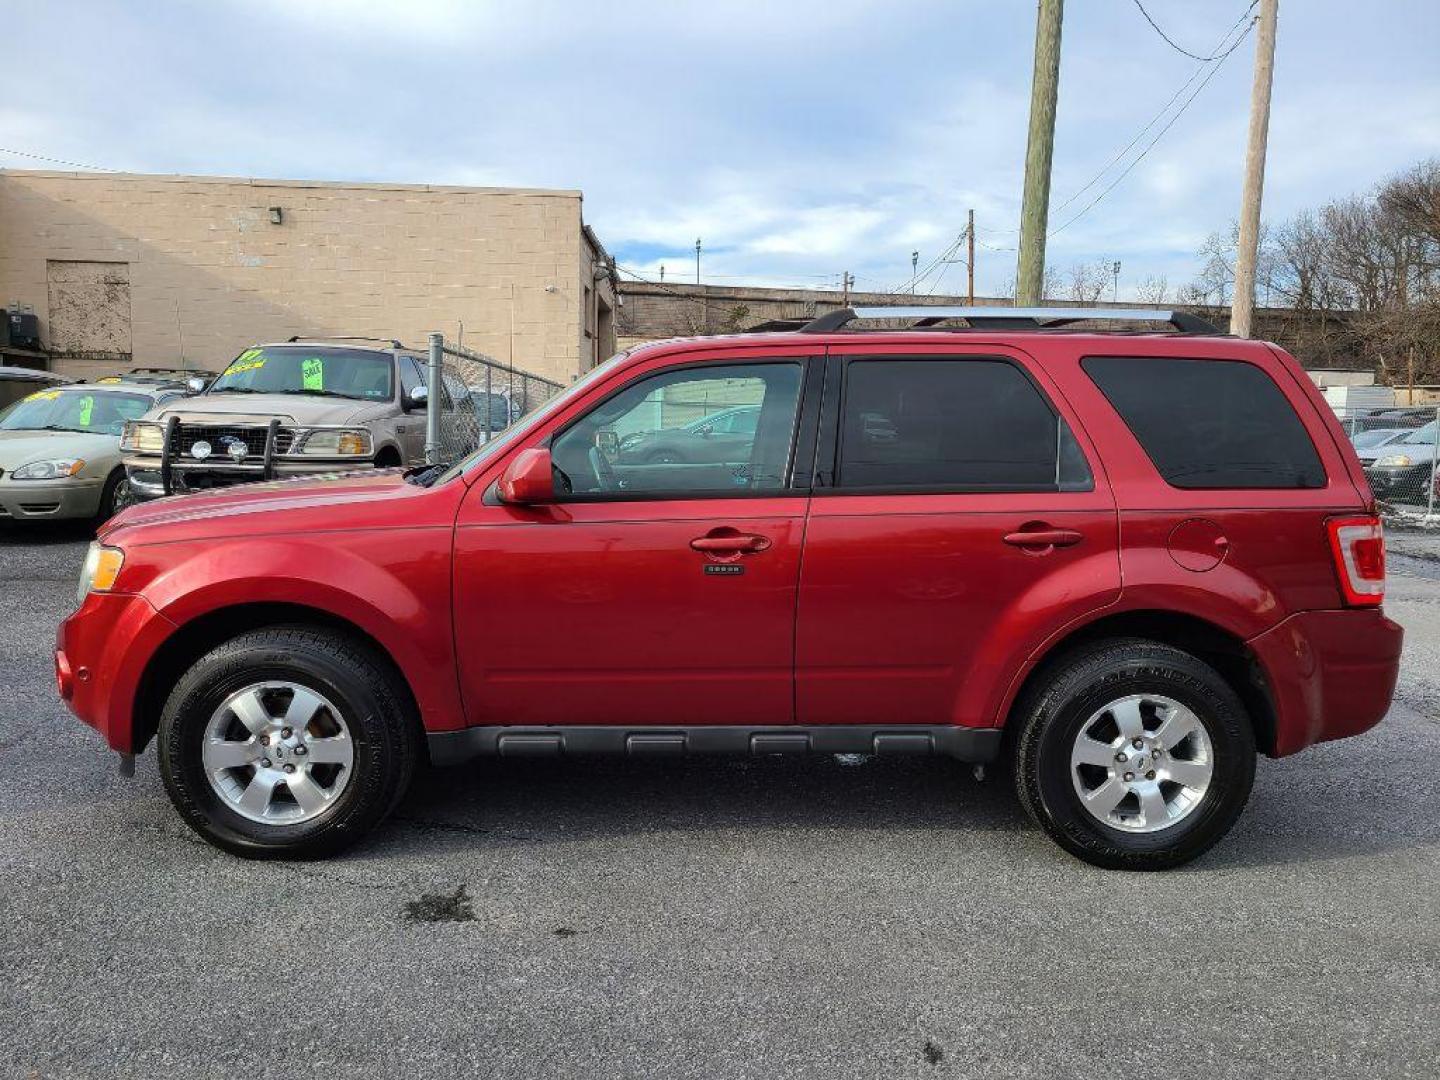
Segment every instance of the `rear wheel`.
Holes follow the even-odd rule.
[[[1093,647],[1062,661],[1019,705],[1015,762],[1017,789],[1027,811],[1062,847],[1089,863],[1107,868],[1149,870],[1181,865],[1208,850],[1233,826],[1248,799],[1255,768],[1254,734],[1243,704],[1216,671],[1191,654],[1154,642],[1124,639]]]
[[[382,657],[365,645],[335,633],[298,626],[269,628],[244,634],[211,650],[190,668],[171,693],[162,714],[157,743],[161,774],[172,801],[189,825],[210,843],[241,856],[309,858],[333,854],[359,839],[383,819],[405,791],[420,753],[418,728]]]

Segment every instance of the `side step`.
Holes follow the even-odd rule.
[[[482,756],[517,757],[544,757],[602,755],[646,757],[700,754],[761,755],[786,754],[871,754],[889,756],[944,755],[975,764],[993,761],[1000,750],[1002,731],[952,726],[881,726],[847,725],[804,727],[697,726],[635,729],[630,727],[577,725],[548,727],[488,726],[426,735],[432,764],[443,766],[457,764]]]

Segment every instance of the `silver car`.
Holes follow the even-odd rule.
[[[121,383],[59,385],[33,392],[0,412],[0,520],[76,518],[108,518],[134,499],[121,461],[120,438],[124,425],[161,403],[184,395],[179,388]]]
[[[423,460],[428,399],[421,360],[395,343],[391,347],[298,340],[253,347],[242,352],[203,392],[157,409],[127,427],[124,438],[125,463],[132,487],[143,498],[264,479],[420,464]]]

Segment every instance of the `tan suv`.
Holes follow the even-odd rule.
[[[423,463],[428,396],[423,360],[393,341],[385,346],[296,340],[245,349],[203,393],[156,408],[126,427],[121,446],[132,489],[141,498],[280,477],[413,465]]]

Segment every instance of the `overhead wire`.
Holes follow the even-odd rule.
[[[1178,45],[1157,23],[1139,0],[1133,0],[1136,6],[1149,24],[1160,37],[1172,48],[1183,55],[1203,63],[1207,63],[1223,58],[1224,53],[1219,52],[1207,57],[1203,57],[1189,51]],[[1259,0],[1253,0],[1249,7],[1241,17],[1242,19],[1258,4]]]

